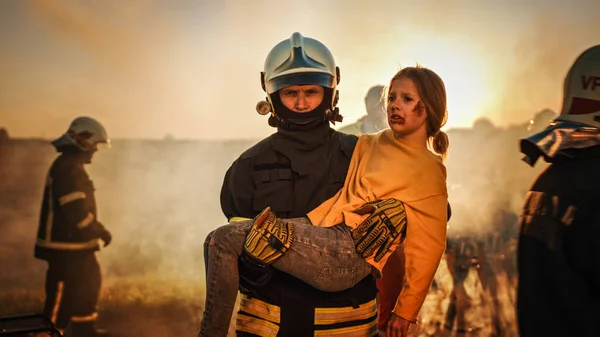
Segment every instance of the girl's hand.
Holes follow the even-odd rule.
[[[386,337],[408,337],[408,330],[411,322],[407,320],[392,313],[387,325],[386,333]]]

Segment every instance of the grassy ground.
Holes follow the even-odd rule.
[[[203,288],[184,283],[149,278],[145,280],[113,280],[103,288],[99,305],[99,325],[109,329],[113,336],[194,336],[198,329],[202,312],[203,294]],[[1,292],[0,297],[0,316],[40,312],[43,305],[44,295],[40,289],[36,290],[14,289],[9,292]]]

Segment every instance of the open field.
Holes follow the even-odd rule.
[[[98,152],[88,170],[96,188],[100,219],[113,233],[113,243],[99,253],[104,280],[100,304],[100,323],[116,336],[194,336],[199,325],[204,299],[204,273],[202,246],[205,235],[224,221],[219,204],[219,192],[225,170],[242,151],[254,142],[248,141],[214,142],[168,140],[161,141],[115,140],[111,149]],[[40,312],[43,300],[43,286],[46,264],[32,257],[43,184],[48,167],[56,155],[53,149],[45,140],[11,140],[0,145],[0,271],[0,315]],[[449,193],[454,212],[449,228],[480,233],[493,230],[490,224],[494,211],[500,208],[517,213],[527,189],[542,166],[532,169],[519,160],[517,140],[523,133],[521,129],[499,132],[482,143],[483,134],[478,135],[476,129],[450,131],[451,149],[447,162]],[[459,305],[466,314],[466,326],[475,327],[471,335],[487,336],[485,327],[490,325],[491,316],[488,298],[474,272],[470,272],[463,290],[457,292]],[[452,280],[443,264],[439,274],[439,287],[432,291],[422,311],[421,333],[413,328],[413,335],[432,335],[435,326],[443,325],[452,286]],[[503,275],[498,276],[506,324],[515,329],[511,288]]]

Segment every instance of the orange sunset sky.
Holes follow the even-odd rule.
[[[296,31],[319,40],[330,48],[341,70],[340,109],[345,118],[343,125],[351,123],[364,114],[363,96],[373,84],[385,84],[401,65],[413,65],[417,62],[438,72],[447,84],[449,117],[447,128],[469,126],[479,117],[486,116],[499,125],[524,122],[543,108],[559,109],[561,101],[562,81],[571,63],[583,50],[600,42],[600,2],[589,0],[530,0],[526,1],[474,0],[407,1],[344,0],[264,1],[244,0],[202,1],[180,0],[87,0],[1,0],[0,5],[0,127],[5,127],[12,137],[58,137],[75,116],[92,115],[104,124],[112,138],[161,138],[168,134],[176,138],[200,139],[261,138],[274,131],[267,124],[267,117],[256,114],[254,105],[265,96],[260,86],[259,75],[266,55],[273,46]]]

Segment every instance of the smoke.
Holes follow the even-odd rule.
[[[219,195],[225,171],[238,155],[252,145],[251,141],[212,142],[165,140],[161,141],[121,140],[116,139],[110,149],[100,149],[87,169],[96,189],[99,219],[113,234],[113,243],[99,253],[107,280],[140,279],[201,283],[204,278],[203,245],[206,234],[226,222],[220,208]],[[451,145],[447,161],[449,196],[453,211],[450,227],[457,230],[484,233],[496,230],[500,210],[515,214],[519,212],[524,197],[535,176],[545,166],[539,163],[534,170],[520,160],[521,156],[518,150],[518,139],[527,135],[528,120],[524,120],[520,125],[510,128],[499,128],[490,123],[477,123],[474,129],[452,129],[448,131]],[[43,183],[49,167],[57,152],[47,143],[38,141],[13,140],[0,148],[3,180],[0,185],[2,209],[0,223],[7,231],[6,235],[15,245],[8,256],[19,256],[20,267],[30,266],[40,278],[42,271],[31,255],[37,228]]]
[[[0,230],[4,233],[0,247],[0,262],[5,270],[0,278],[3,291],[8,292],[13,289],[43,289],[45,268],[43,261],[33,259],[33,250],[42,196],[42,191],[45,180],[45,172],[40,172],[40,167],[46,165],[52,152],[51,145],[33,141],[14,142],[10,140],[0,144]]]
[[[492,105],[480,112],[483,117],[475,121],[472,128],[449,129],[450,147],[447,161],[449,197],[453,210],[453,218],[449,224],[451,233],[469,233],[480,235],[493,231],[502,230],[501,226],[510,226],[512,231],[516,230],[517,223],[525,195],[537,176],[547,165],[541,160],[533,169],[521,160],[523,156],[519,150],[519,140],[530,135],[534,131],[528,130],[528,121],[538,114],[542,115],[546,107],[559,113],[562,100],[563,81],[570,67],[578,55],[600,40],[600,24],[593,18],[580,15],[581,19],[575,25],[572,18],[552,10],[547,10],[535,16],[531,29],[521,32],[510,50],[494,52],[483,44],[482,48],[488,49],[487,57],[501,65],[511,63],[509,67],[493,74],[498,92],[497,104]],[[536,124],[534,129],[538,131],[545,127]]]
[[[220,210],[219,193],[224,173],[233,160],[252,143],[239,142],[133,141],[115,140],[111,149],[102,149],[96,153],[92,164],[87,166],[87,170],[94,183],[98,207],[98,219],[113,233],[113,242],[99,253],[101,263],[107,282],[144,279],[165,282],[202,285],[204,278],[203,245],[206,235],[226,221]],[[32,256],[37,229],[44,182],[48,170],[56,155],[54,148],[45,141],[12,140],[0,146],[1,175],[0,188],[0,226],[3,230],[2,263],[8,272],[3,274],[2,283],[5,288],[37,288],[43,285],[43,263]]]
[[[484,118],[477,121],[472,128],[452,129],[447,131],[450,141],[448,158],[445,163],[448,171],[448,187],[449,199],[452,209],[452,217],[449,223],[451,233],[481,236],[494,232],[507,230],[516,233],[518,218],[527,192],[537,175],[547,166],[542,161],[533,168],[522,161],[523,155],[519,149],[519,140],[529,135],[528,126],[530,125],[528,120],[524,120],[520,123],[509,127],[501,127]]]
[[[113,148],[98,154],[89,170],[96,183],[100,216],[101,221],[114,232],[114,245],[103,252],[107,277],[136,277],[154,275],[167,280],[190,280],[201,283],[204,278],[203,245],[206,234],[226,222],[220,210],[219,193],[224,173],[230,164],[249,143],[228,143],[168,141],[131,141],[115,142]]]
[[[27,2],[27,15],[65,49],[52,57],[66,56],[78,61],[69,67],[41,77],[47,81],[38,85],[53,97],[24,97],[31,110],[40,109],[55,118],[56,127],[51,129],[43,122],[45,129],[63,131],[71,116],[87,112],[106,117],[108,133],[135,138],[152,131],[154,135],[174,134],[203,135],[225,129],[238,135],[248,135],[248,119],[240,118],[246,97],[236,91],[229,97],[226,90],[232,83],[260,99],[257,75],[266,54],[273,44],[296,30],[319,39],[330,47],[342,69],[341,103],[345,116],[353,115],[348,106],[362,106],[365,91],[375,83],[384,83],[398,66],[398,57],[424,50],[443,54],[440,49],[429,49],[427,40],[406,49],[407,42],[419,41],[422,33],[446,37],[460,49],[469,36],[484,50],[487,64],[511,65],[508,69],[500,66],[491,73],[496,81],[499,100],[481,113],[495,122],[486,129],[449,130],[450,150],[447,163],[450,199],[454,207],[453,226],[473,226],[482,231],[488,230],[499,208],[517,214],[525,193],[539,169],[531,169],[519,160],[518,140],[527,134],[523,124],[507,127],[509,123],[524,123],[543,107],[558,108],[563,77],[574,58],[600,36],[598,21],[582,17],[575,26],[573,16],[558,15],[555,9],[539,14],[528,28],[515,34],[498,29],[488,33],[477,19],[484,8],[467,3],[447,5],[425,3],[420,5],[373,3],[365,7],[356,3],[327,3],[322,6],[291,5],[297,15],[292,19],[284,15],[273,16],[268,27],[255,19],[270,11],[281,13],[289,6],[264,2],[222,8],[205,2],[178,1],[174,6],[162,6],[153,1],[66,1],[33,0]],[[222,220],[218,198],[221,180],[226,168],[246,146],[223,148],[218,145],[204,147],[206,143],[116,141],[113,150],[98,153],[95,163],[89,169],[97,184],[101,220],[115,232],[115,242],[103,254],[107,276],[151,273],[176,275],[201,273],[199,260],[204,236]],[[223,24],[207,17],[192,27],[182,12],[203,10],[225,20]],[[318,19],[322,13],[352,13],[336,22]],[[186,130],[172,126],[171,118],[179,113],[185,116]],[[7,73],[15,61],[8,67],[1,54],[0,71]],[[212,62],[224,56],[230,57],[227,66]],[[389,25],[389,13],[394,13],[399,25]],[[222,123],[225,108],[233,110],[226,123]],[[59,84],[50,81],[65,70]],[[45,162],[37,175],[43,176],[49,162]],[[364,18],[349,26],[350,18]],[[129,261],[136,261],[137,269],[130,269]],[[227,106],[223,107],[223,97],[228,97]],[[57,113],[66,107],[69,113]],[[85,54],[92,58],[76,58]]]
[[[107,274],[116,276],[151,273],[177,275],[201,273],[200,262],[202,241],[209,230],[222,222],[218,197],[221,180],[228,165],[246,147],[242,146],[212,151],[223,145],[203,147],[205,143],[116,141],[113,150],[98,153],[94,164],[89,169],[97,184],[101,220],[116,232],[114,245],[103,253]],[[573,59],[586,48],[591,40],[600,37],[600,27],[596,22],[583,20],[576,26],[562,16],[544,13],[537,18],[532,29],[521,33],[519,41],[513,41],[516,62],[505,77],[498,77],[498,87],[501,103],[490,107],[486,115],[498,125],[517,121],[521,124],[512,127],[480,124],[473,129],[449,130],[450,148],[447,162],[450,199],[454,210],[452,224],[454,228],[473,227],[480,232],[489,230],[499,209],[518,214],[526,191],[542,164],[533,170],[519,160],[518,140],[527,135],[525,124],[538,110],[558,104],[561,98],[562,79]],[[81,47],[80,52],[90,53],[108,73],[93,80],[105,85],[96,90],[73,84],[69,103],[74,111],[84,111],[91,106],[115,116],[124,113],[118,106],[124,102],[141,110],[163,111],[150,122],[151,114],[127,113],[128,118],[107,126],[109,133],[134,135],[151,123],[163,133],[175,133],[168,129],[172,101],[191,106],[193,102],[186,101],[181,91],[165,88],[173,84],[164,73],[168,70],[154,69],[178,43],[173,12],[166,13],[154,3],[145,1],[115,2],[93,2],[37,0],[28,2],[30,14],[63,43]],[[319,37],[334,50],[342,50],[385,15],[382,8],[375,4],[364,12],[374,15],[337,40],[324,33],[331,24],[319,21],[305,34]],[[267,52],[273,42],[281,38],[281,32],[264,30],[265,36],[258,39],[244,39],[224,50],[229,53],[250,48],[255,42]],[[242,30],[267,4],[228,10],[229,20],[237,19],[241,12],[248,14],[243,21],[228,29],[228,33],[250,34]],[[380,41],[372,46],[384,57],[387,46],[402,45],[402,39],[410,35],[403,27],[380,34]],[[422,21],[430,9],[429,5],[420,8],[411,18],[422,23],[418,26],[431,32],[448,30],[451,24],[438,16],[432,19],[437,25]],[[376,63],[365,52],[340,53],[335,57],[343,64],[367,67]],[[214,114],[204,112],[202,124],[195,126],[198,134],[219,124],[210,122]],[[154,77],[164,79],[138,92],[135,85]],[[466,19],[475,14],[465,14],[454,8],[447,8],[454,19]],[[129,90],[131,101],[122,102],[116,91]],[[343,84],[362,74],[356,71],[343,76]],[[488,51],[491,62],[508,54]],[[303,20],[318,11],[306,10]],[[130,269],[129,261],[136,261],[137,269]],[[362,104],[364,91],[355,95]],[[342,97],[353,93],[343,88]],[[278,16],[277,23],[282,25],[285,20]],[[337,26],[328,31],[342,30]],[[367,89],[372,82],[364,81]],[[156,96],[166,97],[157,102]],[[255,61],[264,57],[252,56]],[[356,13],[358,8],[348,5]]]
[[[550,108],[559,112],[562,102],[562,92],[564,79],[570,67],[579,54],[600,41],[600,22],[594,17],[587,17],[583,15],[575,22],[566,18],[564,14],[553,11],[545,11],[536,16],[531,29],[521,33],[514,50],[514,63],[507,72],[508,75],[502,82],[499,106],[490,109],[489,115],[502,124],[506,125],[524,117],[529,118],[533,117],[532,113],[545,108]]]
[[[32,0],[28,2],[31,17],[47,28],[51,34],[64,43],[79,46],[96,57],[96,61],[113,70],[120,70],[113,75],[122,76],[122,72],[133,73],[140,77],[141,72],[151,70],[148,66],[152,59],[159,57],[164,47],[169,48],[163,44],[173,35],[164,17],[147,1],[128,1],[124,2],[110,1],[89,1],[67,0],[62,1],[40,0]]]
[[[183,137],[195,138],[210,131],[219,121],[218,114],[207,114],[207,106],[217,106],[214,91],[218,89],[218,84],[212,85],[209,79],[218,77],[219,71],[212,65],[220,58],[218,48],[209,48],[218,37],[207,33],[206,26],[213,22],[211,18],[193,17],[202,22],[193,22],[189,14],[213,12],[214,3],[182,0],[170,5],[155,1],[89,1],[67,0],[61,1],[33,0],[27,2],[26,15],[29,25],[39,29],[39,37],[49,50],[47,60],[32,60],[37,71],[29,70],[33,66],[21,64],[22,71],[28,72],[28,82],[20,85],[36,95],[36,100],[27,99],[16,102],[17,91],[11,89],[12,109],[27,110],[34,114],[61,116],[64,123],[81,114],[92,115],[105,123],[110,134],[128,138],[159,138],[168,133]],[[28,123],[21,123],[14,117],[17,128],[44,129],[40,124],[33,127]],[[60,130],[59,120],[52,120],[48,123]],[[184,123],[173,124],[173,115]]]

